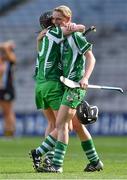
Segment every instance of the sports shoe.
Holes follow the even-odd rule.
[[[41,157],[37,154],[35,149],[34,149],[29,152],[30,158],[34,159],[33,160],[33,166],[35,170],[39,172],[38,169],[40,167],[41,161]]]
[[[36,169],[37,172],[45,172],[45,169],[49,169],[47,168],[51,167],[52,163],[50,159],[49,158],[45,158],[39,165]]]
[[[43,168],[44,167],[51,166],[52,162],[51,159],[50,159],[47,157],[45,157],[42,163]]]
[[[102,162],[101,162],[99,159],[95,165],[94,165],[91,163],[88,164],[84,170],[86,172],[91,172],[103,170],[103,166],[104,166]]]
[[[46,173],[62,173],[63,172],[63,168],[62,167],[58,167],[53,165],[49,166],[45,167],[47,166],[43,167],[43,172]]]

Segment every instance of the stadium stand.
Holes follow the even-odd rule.
[[[19,6],[17,6],[13,9],[11,9],[2,15],[0,17],[0,42],[12,39],[16,42],[17,46],[16,50],[17,58],[16,80],[17,98],[15,105],[16,112],[29,112],[36,111],[34,100],[34,81],[32,77],[34,72],[34,68],[36,56],[36,38],[37,34],[36,32],[40,29],[38,21],[40,14],[46,10],[52,9],[57,6],[62,4],[66,4],[72,9],[73,13],[73,21],[83,23],[88,27],[92,25],[96,25],[97,29],[97,33],[88,35],[88,39],[96,45],[93,48],[94,53],[97,61],[96,65],[95,70],[90,80],[91,84],[96,84],[116,86],[120,86],[123,88],[127,89],[126,81],[127,73],[127,66],[126,61],[127,55],[125,50],[127,38],[127,24],[125,16],[127,7],[127,2],[124,0],[104,0],[102,4],[102,0],[68,0],[55,1],[49,0],[29,0]],[[125,96],[118,93],[109,91],[89,90],[87,98],[90,103],[98,105],[100,111],[119,111],[126,112],[127,103]],[[5,1],[0,0],[0,4]]]
[[[27,0],[18,1],[20,0],[3,0],[5,1],[1,0],[0,1],[0,14],[2,14],[13,8],[17,5],[22,3],[26,1]]]

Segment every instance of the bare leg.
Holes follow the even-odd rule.
[[[83,150],[86,155],[86,156],[90,163],[85,167],[84,171],[89,171],[87,172],[95,171],[99,171],[103,169],[103,164],[99,159],[98,152],[97,154],[96,149],[92,138],[89,132],[85,126],[80,123],[76,116],[73,119],[73,125],[74,129],[79,137],[81,142],[81,145]]]
[[[58,140],[66,144],[68,144],[69,135],[68,134],[69,128],[68,130],[68,125],[75,114],[76,110],[74,109],[72,109],[67,106],[61,105],[60,109],[59,110],[56,122],[56,126],[58,133]]]
[[[62,172],[62,168],[65,154],[66,154],[66,150],[68,145],[69,137],[69,127],[71,120],[75,114],[76,110],[68,107],[69,106],[61,105],[59,110],[58,113],[56,120],[56,130],[58,133],[57,139],[55,147],[55,151],[52,162],[53,165],[59,167],[57,168],[61,168],[60,172],[61,170]]]
[[[89,132],[85,126],[80,123],[76,116],[75,115],[72,121],[73,123],[73,128],[75,132],[76,132],[79,137],[81,141],[86,141],[92,138]]]
[[[15,131],[15,124],[16,120],[14,111],[13,110],[13,103],[9,101],[0,101],[0,106],[2,107],[4,120],[4,127],[5,135],[8,136],[13,136]]]
[[[48,123],[45,133],[45,137],[49,135],[49,133],[53,131],[55,128],[56,117],[57,111],[53,111],[51,108],[47,108],[49,109],[43,110],[43,112],[44,114],[48,122]]]

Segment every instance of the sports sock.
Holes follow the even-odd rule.
[[[56,143],[54,156],[52,161],[53,165],[60,167],[64,166],[63,165],[64,158],[66,151],[68,145],[62,142],[58,141]]]
[[[54,151],[52,149],[50,152],[49,150],[46,154],[46,158],[50,159],[51,160],[52,160],[54,155]]]
[[[49,151],[50,151],[54,148],[56,141],[56,140],[53,136],[49,135],[48,135],[42,143],[41,146],[40,145],[37,149],[36,147],[36,153],[40,156],[44,155],[45,154]]]
[[[97,153],[92,139],[89,140],[81,142],[81,145],[87,157],[90,162],[90,163],[95,164],[96,164],[99,158],[98,154]]]
[[[5,130],[4,132],[4,136],[7,137],[13,137],[15,132],[14,130]]]

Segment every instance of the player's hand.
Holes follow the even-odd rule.
[[[5,49],[15,49],[16,45],[14,41],[12,40],[10,40],[3,43]]]
[[[38,41],[42,40],[45,35],[46,35],[47,29],[45,29],[41,31],[38,35],[37,39]]]
[[[73,130],[73,126],[72,121],[71,119],[68,124],[69,131],[71,132]]]
[[[66,23],[67,30],[70,31],[74,31],[76,28],[76,23],[68,23],[67,25]]]
[[[81,88],[86,89],[87,89],[88,85],[88,79],[83,77],[79,82]]]

